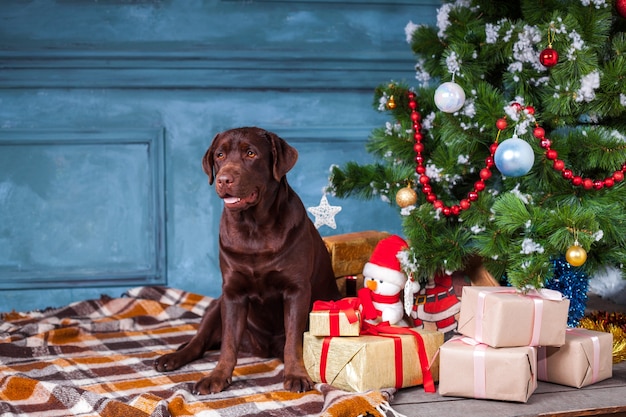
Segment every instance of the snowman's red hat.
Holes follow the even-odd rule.
[[[403,289],[407,278],[402,270],[398,256],[401,251],[408,248],[408,244],[400,237],[396,235],[392,235],[379,241],[372,254],[369,261],[364,265],[363,272],[364,276],[389,282],[394,284]]]

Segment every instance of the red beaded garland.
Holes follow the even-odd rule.
[[[473,190],[467,193],[467,198],[462,199],[458,204],[450,206],[445,205],[433,192],[430,183],[430,179],[426,174],[426,168],[423,163],[425,159],[422,154],[424,150],[424,146],[422,142],[423,136],[420,131],[421,127],[420,121],[421,115],[416,108],[418,108],[415,93],[409,91],[408,95],[411,112],[411,119],[413,122],[413,137],[415,141],[413,148],[416,153],[415,161],[416,165],[415,171],[419,176],[419,183],[422,187],[422,192],[426,197],[426,201],[432,204],[434,208],[440,210],[447,217],[454,215],[457,216],[464,210],[468,210],[471,206],[472,202],[477,200],[480,192],[485,189],[485,180],[489,179],[492,174],[490,169],[495,165],[494,160],[494,154],[498,145],[497,141],[490,146],[490,154],[485,160],[485,168],[481,169],[479,174],[481,179],[475,182]],[[499,119],[499,123],[502,129],[506,128],[506,119]]]
[[[558,159],[558,152],[552,149],[551,148],[551,140],[545,137],[545,129],[537,124],[533,131],[533,135],[538,139],[541,147],[546,150],[545,154],[546,158],[553,161],[553,169],[562,173],[562,177],[570,181],[575,186],[581,186],[588,190],[594,189],[599,190],[606,187],[607,188],[613,187],[615,183],[623,181],[626,170],[626,162],[622,165],[621,170],[616,170],[611,176],[604,179],[597,179],[583,178],[579,175],[575,175],[571,169],[565,167],[564,161]]]
[[[461,200],[458,205],[447,206],[433,193],[429,178],[426,174],[424,163],[425,159],[422,154],[424,150],[423,137],[421,131],[421,114],[419,113],[415,93],[409,91],[408,95],[411,112],[411,119],[413,123],[413,136],[415,143],[413,148],[416,153],[415,161],[416,165],[415,171],[419,176],[419,182],[422,186],[422,191],[426,196],[426,201],[432,204],[435,209],[439,209],[447,217],[454,215],[459,215],[461,211],[469,209],[472,202],[477,200],[481,191],[486,187],[485,183],[492,175],[491,169],[494,165],[494,155],[498,146],[497,140],[489,146],[490,155],[485,158],[485,168],[481,169],[479,173],[480,179],[474,183],[474,189],[467,194],[467,198]],[[560,172],[563,178],[568,180],[575,186],[581,186],[588,190],[594,189],[598,190],[612,187],[617,183],[623,181],[626,170],[626,162],[608,178],[596,180],[575,175],[573,171],[565,166],[565,161],[558,159],[558,151],[551,149],[551,140],[545,137],[545,129],[536,123],[533,133],[534,137],[538,139],[540,145],[545,151],[546,158],[553,161],[553,169]],[[512,103],[511,106],[518,112],[524,110],[530,115],[535,115],[535,109],[530,106],[523,107],[520,103]],[[496,120],[496,126],[499,131],[506,129],[508,120],[504,117]]]

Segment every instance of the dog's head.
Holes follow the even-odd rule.
[[[217,134],[205,154],[202,161],[203,170],[209,176],[208,180],[211,185],[215,182],[217,195],[223,199],[227,208],[234,209],[242,209],[256,205],[271,183],[278,184],[282,182],[286,174],[296,163],[298,156],[296,149],[287,144],[287,142],[273,133],[256,127],[245,127],[228,130]]]

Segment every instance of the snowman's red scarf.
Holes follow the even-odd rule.
[[[361,302],[362,310],[365,319],[373,320],[382,315],[381,311],[375,308],[372,302],[376,302],[386,304],[391,304],[400,301],[400,293],[393,295],[387,296],[375,293],[368,288],[364,287],[358,291],[358,298]]]

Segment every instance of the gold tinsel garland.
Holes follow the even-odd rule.
[[[610,332],[613,336],[613,363],[617,363],[626,360],[626,315],[622,313],[612,312],[597,311],[588,314],[580,320],[579,327],[595,331]]]

